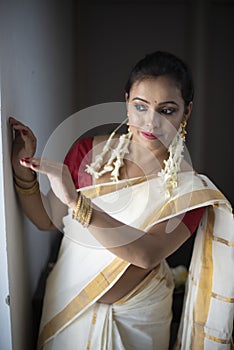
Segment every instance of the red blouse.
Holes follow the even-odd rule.
[[[92,159],[92,146],[93,138],[87,138],[82,140],[78,140],[72,147],[66,156],[64,162],[68,167],[70,171],[73,180],[76,188],[79,188],[87,186],[92,185],[92,176],[85,172],[85,165],[91,163]],[[204,212],[205,207],[189,210],[184,216],[182,220],[183,222],[188,228],[192,235],[198,226]]]

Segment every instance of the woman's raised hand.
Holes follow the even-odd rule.
[[[36,151],[37,141],[35,136],[31,129],[26,126],[19,121],[12,117],[9,117],[9,122],[14,132],[13,138],[12,151],[12,164],[14,169],[17,169],[20,165],[20,159],[30,157],[28,158],[33,157]]]
[[[46,174],[50,182],[51,187],[55,195],[66,205],[74,209],[76,205],[77,199],[77,192],[74,185],[70,172],[67,166],[61,163],[60,163],[46,159],[36,158],[24,158],[20,160],[20,164],[26,168],[29,168],[39,173]]]

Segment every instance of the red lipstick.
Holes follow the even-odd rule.
[[[148,132],[141,132],[141,133],[143,136],[144,137],[150,140],[153,140],[158,138],[153,134]]]

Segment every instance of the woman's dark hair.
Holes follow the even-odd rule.
[[[131,72],[128,80],[125,86],[125,92],[129,95],[132,86],[135,82],[139,82],[145,79],[164,75],[169,77],[173,79],[180,89],[183,98],[186,106],[193,100],[194,92],[193,83],[191,75],[187,66],[181,59],[170,53],[159,51],[155,52],[147,55],[137,63]]]

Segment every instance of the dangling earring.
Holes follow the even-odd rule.
[[[158,174],[162,179],[164,183],[165,187],[166,198],[169,198],[172,194],[173,189],[177,187],[178,185],[178,173],[180,169],[180,164],[183,157],[183,153],[185,138],[185,136],[187,133],[185,129],[187,124],[187,122],[184,118],[181,123],[178,131],[172,142],[169,147],[168,152],[169,150],[169,156],[167,160],[164,160],[165,167]]]
[[[185,136],[187,133],[186,129],[187,123],[186,119],[184,119],[183,121],[182,119],[181,126],[181,137],[183,141],[184,143],[185,141]]]
[[[126,124],[128,128],[128,132],[127,135],[131,135],[129,137],[131,138],[132,137],[132,133],[130,127],[129,120]],[[128,113],[127,116],[129,116]]]
[[[129,128],[127,134],[122,134],[119,138],[119,142],[116,148],[111,149],[111,142],[114,136],[121,126],[125,124],[128,119],[128,117],[112,132],[103,148],[103,150],[100,154],[96,156],[94,161],[90,165],[86,165],[86,172],[93,176],[97,179],[101,176],[108,172],[111,172],[111,177],[109,178],[113,181],[119,181],[119,170],[124,164],[123,159],[125,154],[129,153],[128,148],[132,135],[132,134]],[[106,163],[101,171],[99,171],[103,164],[103,159],[107,152],[112,150],[110,157],[107,163]]]

